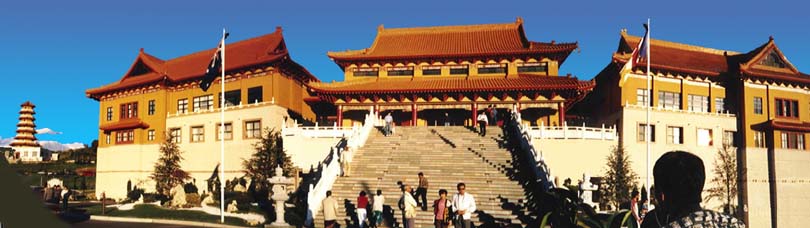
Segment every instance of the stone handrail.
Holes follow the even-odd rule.
[[[551,173],[541,153],[536,150],[532,143],[533,137],[526,125],[520,124],[521,116],[519,112],[512,112],[512,124],[516,129],[509,133],[519,137],[519,148],[522,153],[523,158],[531,164],[534,174],[534,180],[542,185],[544,191],[555,187],[552,178]],[[513,108],[512,110],[518,110]]]
[[[307,203],[308,207],[306,220],[306,224],[310,226],[314,225],[314,218],[318,215],[327,191],[331,190],[333,185],[342,171],[340,162],[344,162],[348,166],[351,162],[355,151],[365,145],[368,138],[374,128],[377,121],[377,116],[372,112],[365,116],[365,120],[362,126],[354,125],[348,135],[343,135],[345,138],[345,144],[342,142],[338,144],[346,146],[342,148],[339,146],[331,148],[330,160],[328,156],[324,161],[321,172],[321,176],[317,183],[309,185]]]
[[[225,106],[225,111],[256,107],[268,105],[275,105],[275,101],[274,96],[271,101],[267,102],[257,102],[249,103],[245,104],[240,102],[238,105]],[[191,115],[210,113],[216,113],[220,112],[220,108],[213,107],[213,108],[207,110],[191,111],[183,112],[167,113],[167,118],[173,117],[177,117]]]
[[[531,137],[537,139],[581,139],[604,140],[618,140],[618,135],[615,126],[607,128],[602,124],[601,128],[595,127],[587,127],[583,124],[582,126],[568,126],[565,122],[563,126],[544,126],[542,122],[539,127],[533,127],[526,125],[521,127],[526,130]]]
[[[287,127],[286,125],[282,125],[281,132],[283,136],[293,136],[300,135],[305,137],[314,138],[331,138],[348,137],[355,134],[356,128],[354,127],[339,127],[336,122],[333,126],[319,126],[317,122],[314,126],[305,127],[298,125],[296,120],[292,127]]]

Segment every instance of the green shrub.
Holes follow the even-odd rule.
[[[187,193],[186,196],[187,205],[194,207],[197,207],[201,205],[201,197],[199,194],[195,193]]]

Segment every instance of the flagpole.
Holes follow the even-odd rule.
[[[225,104],[224,100],[225,82],[225,39],[226,31],[223,27],[223,34],[221,42],[221,80],[220,103],[220,116],[221,118],[219,135],[220,133],[220,162],[221,166],[220,173],[220,199],[221,205],[220,222],[223,223],[225,222],[224,214],[225,212],[225,199],[224,195],[225,187],[224,183],[225,177],[224,173],[225,169],[225,158],[224,154],[225,146],[224,133],[225,117]]]
[[[651,169],[650,165],[651,161],[651,139],[652,134],[651,129],[650,116],[651,102],[648,102],[646,112],[646,132],[645,130],[647,136],[646,141],[646,186],[645,186],[648,196],[647,206],[649,207],[650,197],[651,196],[650,191]],[[650,62],[650,45],[651,41],[650,30],[650,18],[648,18],[647,25],[647,30],[646,45],[645,49],[646,53],[646,71],[647,77],[646,88],[648,95],[649,101],[652,101],[653,92],[650,89],[651,85]]]

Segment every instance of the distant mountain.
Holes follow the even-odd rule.
[[[51,151],[63,151],[72,149],[76,149],[85,148],[85,144],[77,142],[64,144],[56,141],[37,141],[42,147]],[[13,140],[13,138],[0,138],[0,147],[10,147],[9,143],[10,144]]]
[[[43,148],[53,151],[64,151],[72,149],[76,149],[85,148],[85,144],[76,142],[73,143],[63,144],[59,142],[55,141],[39,141],[40,146]]]

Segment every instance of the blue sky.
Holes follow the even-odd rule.
[[[609,62],[611,53],[617,46],[620,29],[627,28],[631,34],[643,34],[642,23],[652,17],[652,38],[738,51],[748,51],[767,41],[773,34],[779,47],[800,70],[810,73],[810,44],[806,44],[810,19],[806,12],[807,6],[800,2],[750,1],[730,1],[726,3],[711,1],[651,1],[647,3],[632,1],[406,1],[274,1],[262,0],[240,1],[33,1],[6,1],[0,9],[0,43],[3,47],[0,57],[0,76],[3,80],[4,99],[0,99],[0,138],[10,138],[15,134],[19,105],[28,99],[37,104],[37,125],[64,133],[57,135],[37,135],[42,140],[89,143],[97,137],[98,121],[98,103],[85,97],[84,90],[116,81],[128,70],[140,47],[160,58],[167,59],[214,47],[223,26],[229,28],[231,42],[273,32],[276,26],[281,26],[293,59],[302,64],[323,81],[342,80],[342,71],[324,55],[329,50],[358,49],[368,47],[373,40],[378,25],[383,24],[387,27],[402,27],[513,22],[517,16],[523,17],[528,39],[537,41],[579,42],[581,50],[572,54],[561,68],[560,74],[570,73],[582,79],[590,79]]]

